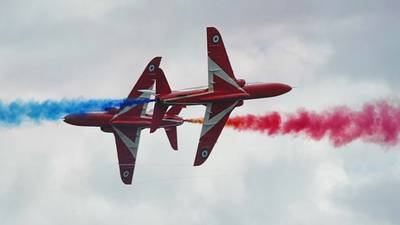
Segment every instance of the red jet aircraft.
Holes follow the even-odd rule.
[[[195,159],[194,166],[198,166],[204,163],[209,156],[230,114],[234,108],[243,105],[243,100],[272,97],[280,95],[289,92],[292,88],[286,84],[276,83],[268,83],[246,84],[245,80],[241,79],[236,79],[230,64],[223,42],[222,37],[216,28],[212,27],[207,27],[208,66],[208,87],[183,91],[171,91],[164,74],[160,69],[156,82],[156,99],[150,132],[154,132],[159,126],[166,111],[168,106],[173,105],[206,105],[206,110],[199,142]]]
[[[133,175],[141,131],[143,129],[151,127],[152,116],[146,113],[147,103],[136,105],[129,105],[119,108],[112,108],[105,112],[97,112],[81,114],[73,114],[67,115],[64,119],[65,122],[73,125],[82,126],[100,127],[103,132],[113,133],[115,137],[121,178],[125,184],[131,184]],[[156,57],[149,63],[140,77],[133,89],[126,99],[149,99],[154,92],[153,89],[155,78],[160,70],[159,65],[162,57]],[[176,126],[183,124],[183,119],[178,116],[183,106],[173,106],[165,115],[157,125],[157,127],[161,127],[165,129],[167,135],[172,148],[177,151],[177,131]]]

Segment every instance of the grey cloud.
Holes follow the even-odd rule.
[[[400,208],[398,204],[399,200],[398,192],[400,185],[398,174],[388,173],[380,176],[374,176],[365,181],[358,184],[351,184],[338,190],[338,192],[335,197],[337,204],[345,208],[345,209],[361,215],[372,220],[377,220],[385,224],[397,224],[400,218],[399,217],[398,212]]]

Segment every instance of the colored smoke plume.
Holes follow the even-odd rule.
[[[300,109],[295,113],[281,114],[277,112],[272,112],[261,116],[257,115],[249,115],[232,117],[227,121],[226,125],[240,131],[256,131],[268,134],[268,135],[301,134],[314,140],[320,140],[326,136],[336,148],[359,139],[368,142],[386,145],[393,146],[399,143],[400,124],[400,107],[392,105],[384,101],[372,104],[366,104],[359,110],[353,110],[346,106],[342,106],[319,112],[310,111],[305,109]],[[202,119],[190,119],[186,122],[197,123],[203,123]]]
[[[27,101],[21,100],[17,100],[7,103],[0,100],[0,126],[15,126],[19,125],[24,121],[40,122],[45,120],[52,121],[60,119],[64,116],[71,113],[84,113],[94,111],[103,111],[109,108],[117,107],[117,108],[129,105],[143,104],[155,100],[145,99],[74,99],[64,99],[60,100],[53,100],[37,101],[33,100]]]

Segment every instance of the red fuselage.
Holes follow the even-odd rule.
[[[207,88],[187,91],[175,91],[168,94],[160,97],[158,100],[167,105],[183,104],[186,105],[199,105],[211,102],[229,101],[244,100],[273,97],[284,94],[288,92],[293,88],[285,84],[277,83],[258,83],[256,84],[251,84],[243,85],[243,90],[247,93],[230,93],[214,91],[209,91]]]
[[[141,128],[149,128],[151,124],[151,115],[146,115],[139,117],[132,117],[124,116],[123,118],[119,118],[113,119],[116,112],[112,112],[107,112],[92,113],[78,114],[73,114],[67,115],[64,119],[65,122],[72,125],[80,126],[84,126],[99,127],[105,132],[112,132],[112,125],[140,127]],[[183,119],[181,117],[173,115],[165,115],[163,120],[159,127],[179,126],[183,123]]]

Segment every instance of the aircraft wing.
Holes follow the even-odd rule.
[[[223,92],[240,93],[246,93],[238,83],[236,79],[229,60],[221,35],[217,29],[213,27],[207,27],[207,39],[208,61],[208,87],[209,91]]]
[[[134,127],[127,127],[114,125],[112,126],[116,142],[117,150],[119,165],[120,172],[120,176],[124,184],[131,184],[134,171],[140,137],[141,129]]]
[[[233,102],[208,103],[207,106],[199,142],[195,159],[194,166],[198,166],[202,164],[206,161],[210,154],[221,132],[224,127],[227,120],[228,120],[229,116],[232,111],[237,105],[239,101]]]
[[[154,85],[156,76],[156,72],[158,71],[161,59],[161,57],[154,57],[148,64],[141,75],[126,99],[148,99],[156,93],[153,90]],[[143,116],[146,112],[147,107],[148,103],[144,103],[146,104],[142,104],[127,106],[120,109],[120,111],[112,118],[114,119],[118,117],[120,118],[127,117],[136,117]]]

